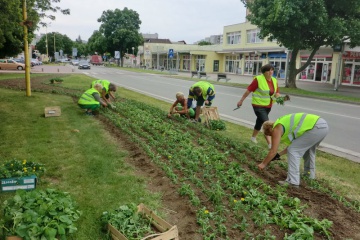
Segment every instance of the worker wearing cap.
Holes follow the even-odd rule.
[[[300,159],[304,157],[304,174],[313,180],[315,177],[315,166],[316,148],[328,133],[329,129],[327,122],[319,116],[313,114],[301,113],[294,113],[292,114],[285,115],[279,118],[275,122],[267,121],[263,123],[263,130],[264,134],[271,137],[272,145],[266,157],[258,167],[261,171],[270,163],[272,159],[278,155],[282,155],[287,153],[288,165],[288,173],[285,181],[279,181],[279,184],[290,184],[293,186],[300,186]],[[277,154],[277,152],[280,142],[288,145],[284,150]]]

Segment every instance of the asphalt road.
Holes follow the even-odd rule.
[[[292,96],[291,102],[286,102],[285,106],[278,105],[274,105],[270,114],[270,119],[274,120],[280,116],[290,113],[301,112],[313,113],[322,116],[328,123],[330,128],[330,132],[320,146],[322,150],[341,156],[360,163],[359,136],[360,110],[360,106],[351,104],[308,98]],[[99,79],[106,79],[120,86],[172,103],[175,99],[176,92],[180,91],[187,95],[189,87],[194,83],[189,81],[171,78],[155,74],[136,73],[109,68],[99,67],[92,67],[92,70],[81,70],[75,69],[75,72],[80,72]],[[251,104],[251,96],[248,96],[243,105],[240,109],[233,111],[237,102],[245,91],[245,89],[240,88],[215,85],[216,95],[213,105],[218,107],[219,113],[223,119],[244,125],[252,128],[255,121],[255,116]]]

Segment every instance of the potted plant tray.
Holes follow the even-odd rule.
[[[160,232],[156,234],[152,234],[148,236],[145,236],[142,240],[148,239],[149,240],[179,240],[178,231],[177,226],[175,225],[173,226],[158,216],[151,210],[141,203],[137,206],[138,210],[138,213],[140,213],[145,217],[150,220],[153,227],[157,229]],[[119,231],[110,224],[107,225],[113,240],[128,240],[128,238],[126,237]]]

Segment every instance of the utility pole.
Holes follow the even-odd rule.
[[[47,31],[47,25],[46,27],[46,53],[47,61],[49,59],[48,48],[48,44]]]
[[[25,76],[26,92],[26,96],[31,96],[30,74],[30,61],[29,57],[28,38],[28,29],[27,24],[30,24],[27,19],[27,13],[26,4],[26,0],[23,0],[23,9],[22,7],[23,15],[23,22],[24,40],[24,47],[25,65]]]

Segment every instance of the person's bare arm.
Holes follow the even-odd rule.
[[[237,104],[237,108],[238,107],[242,106],[243,102],[246,98],[251,92],[248,90],[246,90],[246,91],[243,95],[242,97]]]
[[[282,134],[283,130],[282,131],[282,126],[283,125],[279,124],[273,129],[273,132],[271,138],[272,145],[266,157],[262,162],[262,163],[258,165],[259,170],[263,170],[271,161],[275,156],[279,147]]]

